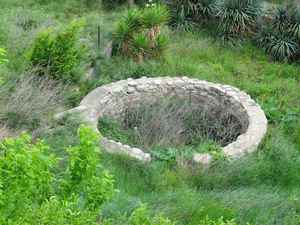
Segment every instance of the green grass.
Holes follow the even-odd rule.
[[[93,87],[114,81],[131,77],[136,78],[143,76],[186,76],[221,83],[233,85],[250,94],[262,107],[266,113],[270,124],[268,134],[258,151],[243,159],[231,162],[221,161],[208,170],[203,171],[198,167],[179,166],[166,162],[156,162],[145,165],[128,158],[104,154],[103,164],[114,175],[119,193],[112,201],[104,205],[100,214],[112,218],[124,213],[130,212],[141,202],[146,203],[152,213],[163,212],[171,219],[177,220],[179,224],[197,225],[198,221],[206,216],[216,219],[222,216],[229,219],[234,218],[240,224],[278,224],[295,225],[299,224],[300,210],[300,127],[299,117],[300,95],[299,89],[300,81],[300,66],[294,64],[274,63],[263,52],[248,42],[234,48],[223,46],[213,39],[206,31],[200,30],[194,33],[173,33],[167,30],[171,40],[165,59],[160,61],[151,61],[140,64],[122,58],[102,59],[97,77],[91,86],[80,93],[76,102]],[[28,68],[28,62],[24,54],[32,42],[37,32],[50,24],[59,25],[65,24],[78,17],[85,19],[87,23],[83,38],[88,39],[91,46],[91,55],[95,56],[99,53],[96,47],[97,33],[97,26],[101,24],[101,49],[107,44],[115,23],[121,15],[122,10],[106,13],[95,7],[90,8],[84,7],[80,1],[51,1],[47,4],[40,4],[36,1],[4,0],[0,10],[0,47],[5,47],[10,63],[0,68],[0,75],[13,84],[15,78]],[[76,142],[74,125],[61,127],[56,124],[51,124],[55,128],[39,135],[55,149],[55,153],[64,158],[64,147]],[[34,29],[22,30],[16,23],[17,19],[16,15],[19,11],[36,21],[38,25]]]

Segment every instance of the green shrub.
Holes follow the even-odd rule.
[[[18,218],[15,218],[11,224],[20,225],[18,224],[30,225],[34,224],[61,225],[97,225],[97,212],[87,210],[80,207],[80,199],[76,198],[67,201],[58,199],[56,196],[52,196],[51,198],[46,200],[42,203],[40,207],[32,207],[28,209],[28,211]]]
[[[103,202],[108,200],[114,192],[113,185],[113,180],[107,171],[102,168],[99,159],[99,139],[98,134],[94,133],[89,127],[81,126],[78,131],[79,143],[78,145],[68,148],[69,160],[63,160],[59,163],[55,163],[59,160],[54,155],[50,154],[51,149],[41,141],[37,141],[33,145],[31,138],[25,134],[19,138],[15,139],[7,139],[0,143],[0,224],[60,224],[96,224],[96,217]]]
[[[169,13],[166,7],[162,5],[158,4],[153,4],[141,9],[132,9],[128,11],[126,16],[124,16],[118,24],[117,29],[113,37],[113,54],[117,54],[133,58],[136,61],[141,63],[146,59],[157,58],[162,56],[167,45],[167,41],[166,37],[161,34],[161,26],[167,23],[169,17]]]
[[[65,180],[62,181],[65,189],[64,193],[68,195],[71,193],[82,197],[86,200],[83,204],[90,208],[98,208],[103,202],[108,200],[112,195],[114,191],[113,186],[113,178],[106,170],[102,168],[100,163],[99,140],[100,142],[98,135],[89,128],[82,125],[78,131],[79,140],[80,140],[78,145],[74,147],[70,147],[67,151],[69,154],[69,161]]]
[[[80,21],[73,21],[67,28],[56,33],[54,30],[50,28],[41,32],[40,32],[38,36],[34,42],[29,54],[29,58],[33,66],[40,68],[40,75],[49,75],[50,77],[68,82],[74,82],[80,80],[79,74],[76,70],[79,66],[84,54],[84,46],[79,43],[79,33],[84,24]]]
[[[120,218],[113,219],[109,219],[105,221],[104,220],[104,225],[116,225],[120,224],[125,225],[176,225],[167,218],[161,215],[159,215],[153,216],[149,214],[149,210],[147,209],[145,205],[140,205],[142,206],[137,207],[127,219],[126,215],[120,216]]]
[[[216,9],[216,15],[218,26],[218,35],[225,41],[231,40],[234,38],[242,38],[254,31],[254,29],[257,23],[257,19],[260,13],[260,8],[258,0],[223,0],[218,3]]]
[[[131,215],[127,219],[126,215],[121,216],[118,218],[104,221],[104,225],[136,225],[174,225],[179,224],[174,221],[174,222],[163,215],[161,214],[155,215],[151,215],[148,208],[144,205],[142,204],[133,211]],[[198,225],[239,225],[234,221],[236,220],[226,220],[222,217],[216,220],[214,220],[206,216],[205,218],[198,221],[197,222]]]
[[[0,220],[1,224],[6,224],[9,218],[22,216],[26,211],[29,208],[39,204],[49,197],[53,194],[53,187],[52,185],[55,178],[52,170],[55,164],[56,158],[49,154],[49,148],[41,140],[32,145],[30,136],[24,134],[24,135],[17,139],[7,139],[0,144]]]

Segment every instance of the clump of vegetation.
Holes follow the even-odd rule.
[[[169,48],[165,53],[164,60],[149,60],[138,64],[126,57],[101,58],[99,70],[95,71],[95,79],[91,79],[88,84],[80,80],[78,84],[65,86],[60,80],[55,81],[47,79],[54,89],[59,92],[58,103],[66,96],[72,96],[72,104],[77,106],[83,95],[97,86],[119,80],[144,76],[186,76],[209,81],[233,85],[247,92],[261,105],[269,120],[268,134],[257,151],[237,160],[219,160],[204,170],[184,159],[188,158],[190,153],[208,151],[217,158],[222,157],[218,152],[219,145],[210,141],[206,144],[161,148],[153,148],[153,162],[144,164],[128,157],[104,153],[100,154],[99,170],[107,169],[114,178],[114,185],[118,193],[95,209],[96,204],[104,199],[96,189],[95,201],[91,200],[93,189],[86,188],[83,184],[98,184],[94,179],[88,182],[83,178],[75,179],[78,170],[68,164],[71,153],[74,165],[83,164],[82,168],[86,168],[85,160],[78,160],[77,156],[82,156],[82,146],[79,153],[74,150],[69,154],[65,149],[71,146],[78,146],[79,142],[76,132],[80,122],[79,118],[65,120],[54,123],[51,119],[54,111],[62,111],[70,105],[52,104],[44,105],[45,109],[42,115],[42,123],[23,123],[19,126],[18,120],[36,121],[27,116],[18,116],[19,120],[10,119],[10,125],[18,125],[13,132],[1,119],[0,130],[0,137],[13,136],[15,154],[8,154],[13,160],[2,160],[8,150],[2,141],[0,145],[0,174],[5,174],[0,180],[0,224],[33,224],[66,225],[129,224],[133,222],[133,217],[144,214],[142,221],[151,221],[152,225],[160,224],[158,218],[162,217],[163,223],[212,225],[259,224],[271,225],[278,224],[299,225],[300,148],[299,109],[300,102],[298,53],[280,63],[271,61],[261,49],[269,43],[255,47],[251,42],[252,32],[267,31],[273,29],[274,14],[268,15],[265,9],[255,29],[242,35],[243,42],[236,48],[218,44],[215,40],[217,27],[219,21],[215,16],[217,9],[214,1],[205,0],[189,0],[194,3],[211,2],[210,15],[203,13],[195,14],[189,9],[182,13],[182,7],[178,5],[178,11],[183,15],[181,23],[189,28],[170,31]],[[97,56],[113,31],[113,24],[119,21],[127,6],[126,2],[116,9],[108,11],[97,6],[98,0],[66,0],[62,1],[30,0],[1,0],[0,15],[1,20],[0,46],[7,49],[9,62],[5,62],[0,67],[0,76],[5,78],[0,81],[0,112],[14,104],[7,102],[10,97],[15,95],[20,86],[19,82],[28,68],[28,54],[24,54],[33,43],[37,32],[53,25],[60,27],[79,17],[86,21],[85,32],[81,34],[80,42],[96,45],[98,24],[100,27],[100,48],[90,48],[89,53]],[[121,120],[114,131],[123,143],[132,134],[123,128]],[[24,130],[34,133],[30,145],[22,144],[17,134]],[[19,100],[12,109],[27,110],[34,103],[21,104]],[[38,135],[43,141],[36,141],[36,131],[30,128],[42,129],[45,121],[49,129],[44,129]],[[30,96],[34,93],[40,96],[36,83],[28,88]],[[36,145],[46,146],[40,158]],[[282,19],[284,26],[294,23],[294,19]],[[299,43],[290,31],[287,40]],[[31,182],[38,185],[43,179],[46,185],[32,187]],[[284,0],[269,0],[269,2],[286,4]],[[86,177],[103,177],[100,172]],[[288,11],[291,16],[296,7],[289,7]],[[49,190],[47,184],[49,176],[52,181]],[[69,182],[75,183],[75,189],[70,188]],[[92,172],[88,169],[82,169],[84,174]],[[136,7],[143,1],[135,0]],[[172,25],[175,21],[171,9]],[[27,188],[20,194],[23,185]],[[53,37],[60,31],[54,30]],[[276,32],[270,32],[274,36],[278,37]],[[61,85],[64,90],[55,89]],[[262,4],[268,8],[273,5]],[[167,1],[174,4],[177,0]],[[186,29],[193,32],[181,32]],[[38,97],[29,97],[34,101]],[[46,174],[44,178],[39,174]],[[82,58],[80,63],[85,63]],[[299,5],[298,1],[292,0]]]
[[[129,217],[125,215],[123,215],[115,219],[104,221],[104,225],[142,225],[140,224],[147,225],[176,225],[177,223],[160,214],[154,216],[150,214],[148,209],[145,205],[141,205],[134,210]],[[200,220],[197,224],[202,225],[237,225],[237,223],[233,220],[226,220],[222,217],[216,220],[212,220],[207,215],[204,219]]]
[[[255,0],[222,0],[217,5],[217,9],[215,15],[218,21],[218,32],[222,39],[227,41],[233,39],[241,38],[250,34],[254,31],[257,23],[257,19],[260,14],[260,10],[259,1]]]
[[[67,150],[69,156],[65,167],[58,167],[58,158],[52,154],[50,149],[43,141],[39,141],[32,143],[30,136],[24,135],[16,139],[7,139],[0,143],[0,220],[1,224],[8,224],[12,221],[17,224],[43,224],[47,223],[54,224],[81,224],[84,222],[90,224],[96,224],[96,216],[101,205],[110,198],[114,192],[113,179],[111,175],[101,167],[98,143],[99,139],[98,135],[92,132],[90,128],[82,126],[78,131],[78,136],[80,141],[78,145],[71,147]]]
[[[264,24],[260,32],[257,37],[257,41],[259,46],[263,48],[274,60],[281,61],[289,62],[297,60],[299,58],[300,40],[300,10],[295,6],[293,5],[288,7],[282,7],[277,9],[271,19],[268,23]]]
[[[58,108],[63,106],[64,100],[64,94],[66,86],[45,77],[37,77],[35,74],[35,70],[32,70],[23,75],[15,84],[13,88],[8,84],[3,86],[0,92],[0,100],[8,103],[0,109],[0,123],[4,124],[13,129],[26,129],[32,131],[37,129],[46,128],[51,120],[51,118]]]
[[[99,128],[102,134],[111,139],[134,146],[137,146],[151,153],[156,158],[165,161],[171,161],[176,159],[178,154],[187,159],[191,159],[193,152],[208,152],[217,153],[221,151],[221,147],[235,140],[241,132],[241,124],[224,110],[215,110],[202,108],[197,105],[192,104],[187,101],[172,99],[161,99],[160,101],[150,104],[143,104],[139,106],[129,106],[125,113],[124,118],[118,121],[107,118],[102,118],[99,122]]]
[[[170,9],[171,13],[171,18],[170,25],[176,29],[189,31],[192,30],[195,25],[199,23],[202,24],[207,24],[210,19],[214,17],[216,8],[216,0],[177,0],[173,1],[166,1],[166,3]]]
[[[127,13],[118,24],[117,30],[114,34],[113,39],[114,54],[117,54],[133,58],[134,60],[140,63],[147,59],[158,58],[162,57],[167,45],[167,38],[161,32],[161,28],[164,24],[168,22],[169,14],[167,8],[163,5],[157,4],[153,4],[141,9],[130,9]]]
[[[84,52],[84,47],[79,41],[79,35],[80,31],[83,26],[82,21],[73,21],[69,26],[64,29],[60,31],[56,32],[51,27],[39,33],[38,36],[34,42],[32,48],[29,53],[29,59],[32,65],[40,69],[40,75],[47,75],[57,80],[62,80],[66,82],[77,82],[80,78],[80,73],[76,70],[79,70],[79,66],[83,58]]]

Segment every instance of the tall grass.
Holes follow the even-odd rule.
[[[221,161],[208,170],[202,171],[196,167],[177,166],[168,162],[156,162],[145,165],[133,160],[119,156],[103,155],[103,166],[114,175],[119,194],[111,201],[103,205],[101,212],[105,218],[117,218],[121,214],[129,214],[141,203],[146,203],[151,213],[163,212],[170,219],[177,220],[178,224],[198,225],[198,221],[208,216],[215,220],[222,216],[226,219],[236,218],[237,224],[276,224],[299,225],[299,200],[300,188],[299,163],[300,155],[299,107],[300,103],[299,84],[299,66],[292,64],[270,62],[264,52],[247,42],[240,48],[219,46],[203,29],[197,32],[169,33],[171,39],[169,49],[164,60],[146,62],[138,64],[123,58],[106,59],[101,62],[98,79],[92,82],[98,85],[131,77],[136,78],[143,76],[185,76],[233,85],[245,91],[261,104],[268,117],[270,124],[269,133],[257,152],[238,161],[226,162]],[[96,46],[97,26],[101,24],[101,47],[105,46],[109,39],[113,30],[113,23],[119,19],[121,12],[115,11],[107,13],[96,8],[86,8],[78,1],[49,1],[45,3],[31,0],[2,0],[1,5],[0,46],[6,49],[9,63],[0,68],[0,73],[5,74],[6,82],[14,87],[15,78],[20,75],[29,64],[23,54],[30,44],[39,30],[51,24],[67,23],[75,17],[83,17],[88,20],[84,38],[91,40],[91,44]],[[51,123],[51,129],[39,134],[51,147],[54,154],[65,157],[64,148],[77,143],[76,134],[78,121],[65,121],[65,124]],[[50,205],[56,209],[62,209],[61,205],[53,203]],[[97,55],[99,50],[95,48],[91,55]],[[77,88],[72,87],[70,93],[76,92]],[[19,10],[24,13],[20,16],[16,15]],[[49,205],[45,205],[43,209],[46,210]],[[79,93],[78,100],[83,96]],[[62,161],[62,166],[67,162]]]

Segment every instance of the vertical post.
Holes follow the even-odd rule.
[[[100,65],[101,55],[101,28],[99,24],[97,27],[97,51],[96,58],[94,62],[94,65],[97,76],[100,77],[101,71],[101,63]]]
[[[100,50],[101,40],[101,34],[100,25],[98,25],[97,30],[97,46],[98,50]]]

